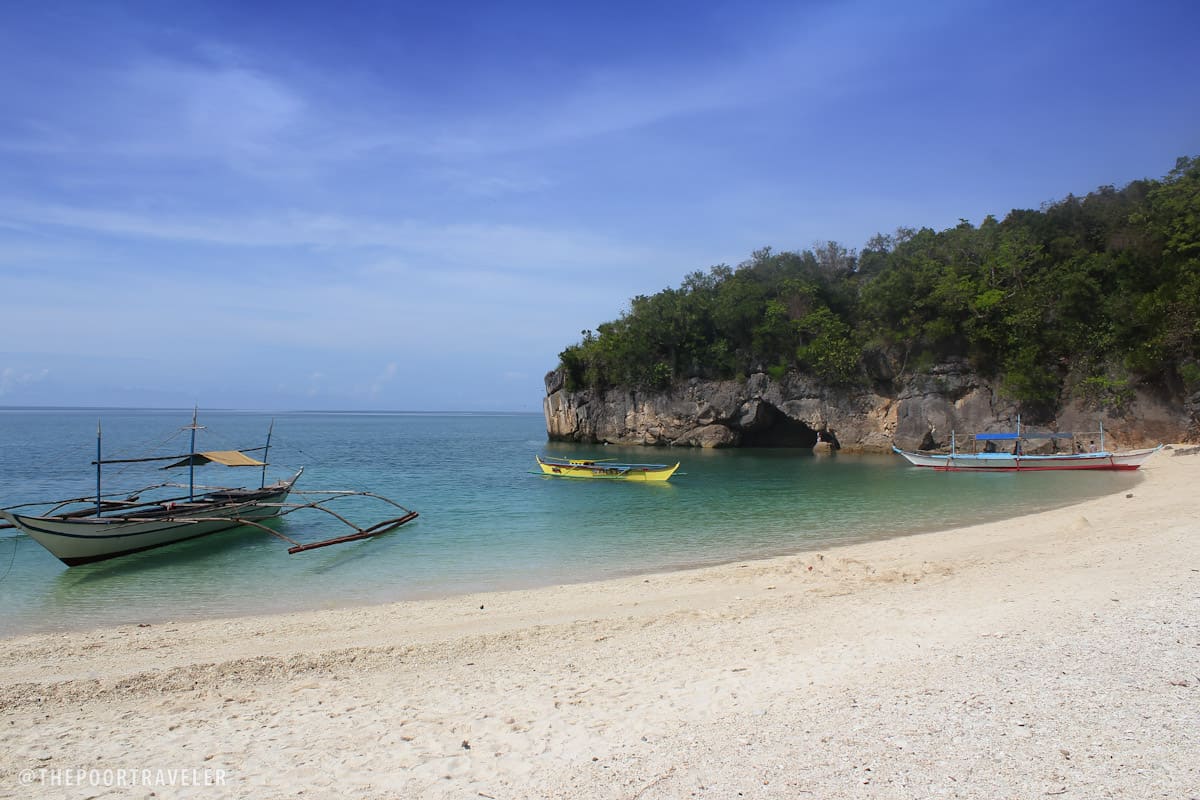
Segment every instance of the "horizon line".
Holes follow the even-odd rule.
[[[317,409],[293,408],[283,409],[253,408],[213,407],[206,408],[206,412],[227,413],[340,414],[415,415],[537,415],[544,413],[539,411],[493,410],[407,410],[385,409]],[[42,405],[8,405],[0,404],[0,412],[19,411],[145,411],[160,412],[193,411],[185,407],[163,406],[70,405],[66,406]]]

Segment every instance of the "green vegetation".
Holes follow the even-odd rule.
[[[759,370],[778,378],[795,369],[833,385],[864,386],[923,371],[940,360],[962,356],[981,374],[998,382],[1006,396],[1034,409],[1053,410],[1068,394],[1119,412],[1140,383],[1159,387],[1176,397],[1200,389],[1200,159],[1182,158],[1163,180],[1138,180],[1119,190],[1107,185],[1082,198],[1071,196],[1037,210],[1014,210],[1001,222],[990,216],[977,228],[966,221],[944,231],[904,229],[871,238],[860,254],[830,242],[805,252],[758,251],[735,269],[722,265],[689,274],[678,288],[635,298],[620,319],[602,324],[559,354],[568,389],[614,386],[663,389],[684,378],[740,378]]]

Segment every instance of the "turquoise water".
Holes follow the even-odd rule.
[[[332,607],[573,582],[747,559],[1008,517],[1126,489],[1140,480],[1136,473],[941,473],[910,467],[899,456],[815,455],[809,450],[702,450],[572,446],[548,443],[541,415],[202,412],[198,450],[258,446],[275,419],[269,478],[305,466],[299,489],[369,489],[420,512],[419,519],[378,538],[289,556],[282,541],[253,529],[236,530],[98,564],[67,568],[29,538],[0,530],[0,635],[174,619]],[[97,421],[103,424],[105,458],[187,451],[188,411],[0,410],[0,506],[93,493]],[[557,479],[533,474],[535,453],[644,462],[682,461],[681,472],[664,485]],[[105,489],[133,489],[168,479],[186,481],[186,470],[167,475],[146,465],[105,468]],[[313,541],[344,533],[318,517],[295,514],[276,522],[279,531],[298,541]],[[206,466],[196,481],[232,485],[258,485],[259,473]]]

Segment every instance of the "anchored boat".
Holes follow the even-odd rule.
[[[893,446],[892,450],[916,466],[951,471],[984,470],[1015,471],[1066,470],[1135,470],[1162,447],[1116,452],[1105,450],[1103,425],[1098,429],[1099,447],[1095,447],[1093,438],[1085,450],[1080,441],[1080,437],[1094,434],[1022,431],[1018,416],[1017,431],[975,434],[972,438],[973,444],[984,443],[985,451],[959,452],[955,435],[951,433],[951,448],[949,453],[931,453],[907,451]],[[1070,440],[1067,452],[1054,452],[1046,454],[1026,454],[1029,441],[1047,441]],[[1000,453],[999,448],[1012,450]]]
[[[266,484],[266,456],[270,446],[270,430],[264,448],[196,452],[195,433],[202,429],[193,413],[192,424],[182,429],[191,432],[191,450],[187,454],[123,459],[103,459],[101,429],[97,425],[96,495],[59,501],[35,502],[0,508],[0,517],[7,521],[0,528],[15,528],[25,533],[70,567],[105,560],[243,526],[257,529],[290,543],[289,554],[380,535],[416,518],[418,513],[371,492],[340,490],[294,490],[303,467],[288,478]],[[101,492],[101,470],[104,465],[170,461],[163,469],[189,467],[189,484],[159,483],[130,492]],[[306,509],[321,511],[353,530],[351,534],[303,544],[263,524],[267,520]],[[195,484],[195,467],[213,463],[231,467],[257,467],[262,469],[259,488],[206,487]],[[363,528],[326,506],[333,501],[350,497],[369,497],[396,508],[399,513]],[[288,502],[289,495],[313,498],[304,502]],[[40,513],[26,513],[23,508],[49,507]],[[247,455],[261,450],[264,461]]]
[[[549,457],[535,456],[543,474],[560,477],[652,482],[666,482],[677,471],[680,465],[619,463],[613,460],[597,459],[564,459]]]

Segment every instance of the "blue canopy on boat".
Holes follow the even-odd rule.
[[[1076,435],[1072,433],[1046,432],[1037,432],[1035,431],[1018,434],[1014,432],[988,433],[975,434],[974,438],[977,440],[1005,440],[1028,439],[1067,439],[1072,438]]]

